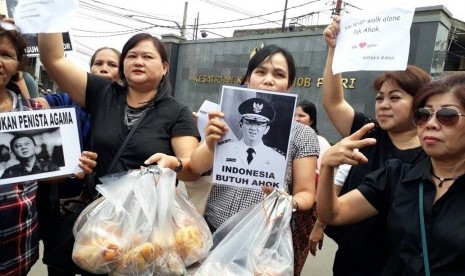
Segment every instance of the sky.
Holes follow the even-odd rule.
[[[191,41],[195,36],[193,25],[198,21],[197,39],[203,39],[199,30],[205,30],[209,38],[232,37],[234,29],[241,29],[281,27],[286,0],[168,0],[130,0],[80,0],[78,9],[73,19],[71,34],[74,51],[66,55],[83,69],[88,70],[90,57],[93,52],[100,47],[107,46],[121,49],[129,37],[138,32],[148,32],[159,37],[164,34],[170,33],[180,35],[180,26],[182,26],[185,2],[188,2],[186,21],[186,38]],[[329,24],[331,17],[331,10],[334,6],[334,1],[328,0],[287,0],[286,26],[292,21],[305,25],[318,24]],[[409,0],[417,7],[425,6],[444,5],[451,12],[454,18],[465,21],[465,11],[461,0]],[[343,12],[351,13],[361,9],[368,9],[372,5],[380,2],[375,0],[348,0],[343,2]],[[394,0],[383,0],[390,3]]]

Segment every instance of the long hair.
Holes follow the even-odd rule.
[[[262,63],[267,59],[273,55],[277,53],[282,53],[286,60],[287,61],[289,78],[288,81],[288,89],[292,86],[295,78],[296,72],[294,60],[290,52],[286,49],[273,44],[262,47],[249,61],[248,66],[246,73],[242,79],[241,84],[242,86],[249,79],[253,71]]]

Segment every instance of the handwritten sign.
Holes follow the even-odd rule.
[[[406,4],[393,7],[386,7],[382,9],[373,10],[350,14],[345,14],[341,17],[340,26],[340,32],[338,36],[332,68],[334,73],[365,70],[370,71],[405,70],[407,65],[410,42],[410,28],[412,23],[414,12],[414,7]]]
[[[0,167],[0,185],[25,181],[35,180],[73,174],[81,171],[78,165],[81,151],[76,113],[74,108],[56,108],[58,109],[31,111],[13,112],[0,113],[0,150],[1,154]]]
[[[43,0],[39,1],[35,0],[19,0],[14,12],[15,23],[19,26],[22,32],[26,34],[31,33],[47,33],[66,32],[70,30],[72,21],[70,18],[73,18],[73,13],[77,10],[78,0]]]

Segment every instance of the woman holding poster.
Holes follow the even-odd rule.
[[[97,176],[140,168],[141,165],[154,163],[175,170],[180,180],[194,180],[199,176],[190,170],[189,162],[191,153],[197,146],[199,137],[197,127],[188,107],[176,101],[170,94],[170,86],[166,74],[168,70],[168,60],[166,51],[162,42],[148,33],[139,33],[130,38],[123,47],[120,60],[119,76],[124,85],[85,72],[64,57],[62,34],[57,33],[40,33],[38,37],[40,57],[49,74],[71,97],[75,102],[90,112],[92,120],[92,142],[95,150],[98,154]],[[114,160],[120,151],[120,158]]]
[[[339,195],[343,195],[356,188],[367,174],[385,165],[388,159],[399,159],[404,162],[414,164],[424,159],[426,155],[420,145],[412,119],[411,107],[413,98],[421,86],[430,82],[431,78],[428,73],[417,67],[409,65],[405,71],[393,71],[382,74],[374,80],[374,87],[377,91],[375,107],[376,119],[371,118],[360,112],[355,111],[344,98],[344,93],[341,81],[341,74],[333,74],[332,69],[333,58],[335,53],[336,39],[339,32],[339,17],[335,16],[332,23],[325,29],[323,35],[329,47],[323,82],[323,104],[331,121],[341,135],[345,137],[355,132],[367,123],[374,122],[376,127],[365,136],[377,139],[377,144],[359,150],[369,159],[368,163],[354,167],[350,171]],[[352,225],[340,227],[327,227],[325,231],[327,235],[334,239],[338,246],[333,268],[334,275],[378,275],[385,265],[389,252],[385,220],[379,216],[374,216],[368,220]]]
[[[311,217],[314,200],[315,188],[316,161],[319,154],[318,140],[314,131],[308,126],[296,122],[291,129],[293,138],[290,144],[290,155],[287,166],[284,187],[287,192],[293,195],[293,205],[296,210],[295,214],[307,214]],[[258,89],[285,93],[289,91],[295,78],[295,69],[293,57],[287,50],[276,45],[267,45],[261,49],[250,59],[247,70],[242,83],[253,89]],[[263,200],[265,193],[260,190],[239,188],[227,185],[214,184],[205,211],[205,218],[213,232],[227,219],[244,209]],[[202,173],[212,168],[215,144],[222,139],[229,129],[222,119],[225,115],[220,111],[209,112],[210,119],[205,130],[205,140],[193,153],[191,157],[191,168],[198,173]],[[314,222],[310,219],[306,221],[304,226],[293,219],[291,225],[293,234],[294,254],[294,274],[299,276],[309,251],[308,238]]]
[[[37,181],[28,181],[26,182],[0,185],[0,196],[1,200],[0,209],[0,275],[26,275],[37,260],[39,256],[39,244],[38,219],[36,205]],[[18,111],[22,111],[30,109],[29,102],[21,99],[20,90],[15,90],[16,86],[11,84],[17,79],[18,71],[23,69],[24,65],[22,61],[25,56],[25,50],[26,44],[21,34],[16,26],[1,20],[0,22],[0,112]],[[81,156],[81,168],[86,172],[91,171],[87,158]]]

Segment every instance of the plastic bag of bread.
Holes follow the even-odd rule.
[[[181,276],[186,274],[186,269],[183,261],[175,245],[173,221],[173,214],[176,188],[173,182],[172,184],[171,177],[175,178],[175,171],[164,171],[163,174],[165,177],[160,178],[156,185],[156,189],[158,198],[157,203],[157,210],[154,230],[152,233],[152,242],[155,248],[154,261],[154,271],[155,275]]]
[[[278,191],[273,191],[262,201],[238,213],[223,223],[213,236],[213,248],[207,258],[196,272],[194,276],[207,276],[220,275],[224,276],[235,275],[265,276],[284,275],[293,275],[293,256],[292,237],[290,227],[290,221],[292,213],[292,198],[286,194]]]
[[[79,266],[90,273],[107,273],[115,275],[153,275],[153,246],[151,239],[157,207],[153,202],[157,200],[157,196],[154,184],[159,176],[159,168],[154,168],[122,174],[111,175],[100,179],[103,184],[98,185],[97,189],[104,199],[99,204],[86,208],[76,222],[74,227],[75,241],[73,252],[73,261]]]
[[[173,225],[175,233],[174,235],[175,239],[175,245],[186,267],[187,267],[197,262],[202,262],[208,255],[213,242],[211,233],[208,226],[203,217],[180,191],[176,189],[173,213]]]

